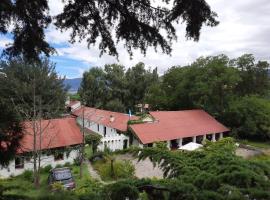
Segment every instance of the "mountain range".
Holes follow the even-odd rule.
[[[76,94],[80,86],[82,79],[83,78],[74,78],[72,79],[65,79],[64,82],[65,86],[69,86],[70,87],[68,91],[68,92],[74,94],[75,92]]]

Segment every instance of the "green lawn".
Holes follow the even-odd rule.
[[[26,196],[31,198],[35,198],[41,195],[47,194],[50,191],[47,184],[48,172],[43,171],[41,174],[41,184],[39,189],[37,189],[33,186],[32,179],[28,177],[23,174],[23,175],[18,176],[3,180],[0,180],[0,184],[2,184],[5,186],[11,186],[15,188],[9,191],[8,190],[8,194],[15,194],[26,195]],[[83,177],[84,178],[80,179],[80,167],[78,166],[73,165],[69,167],[72,169],[72,173],[75,179],[76,184],[76,188],[80,189],[78,188],[84,187],[91,178],[86,165],[83,166]]]
[[[259,148],[264,149],[270,149],[270,141],[258,141],[242,140],[237,140],[237,142],[248,145]]]

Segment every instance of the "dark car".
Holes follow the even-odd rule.
[[[48,178],[48,184],[51,185],[54,183],[59,182],[63,185],[65,189],[74,189],[76,185],[70,169],[66,167],[64,168],[55,168],[51,170]]]

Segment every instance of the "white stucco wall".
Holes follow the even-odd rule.
[[[124,140],[127,140],[127,148],[129,145],[129,137],[123,134],[118,134],[116,129],[110,127],[106,127],[106,135],[104,138],[104,127],[102,124],[94,123],[96,122],[91,122],[87,120],[85,120],[85,127],[102,136],[101,142],[98,148],[99,151],[103,151],[105,147],[105,145],[111,150],[113,151],[118,150],[122,150],[124,145]],[[82,120],[83,119],[79,118],[77,120],[80,125],[82,125]],[[99,125],[99,129],[98,127]]]
[[[77,109],[81,107],[81,102],[77,102],[77,103],[72,105],[71,108],[71,110],[72,112]]]
[[[138,147],[143,148],[143,145],[137,138],[133,137],[132,145],[135,146],[140,146]]]
[[[69,153],[68,157],[66,153],[64,153],[64,159],[55,161],[54,158],[54,156],[52,155],[46,156],[48,155],[42,155],[41,160],[41,167],[46,167],[44,166],[51,165],[52,167],[56,167],[56,165],[63,165],[68,162],[71,164],[75,161],[73,160],[78,157],[79,153],[79,151],[77,150],[73,150]],[[0,167],[0,178],[7,178],[11,176],[16,176],[21,174],[26,170],[33,170],[33,159],[29,160],[31,161],[26,161],[26,159],[24,159],[24,168],[19,169],[15,169],[15,160],[10,161],[9,166],[7,167]]]

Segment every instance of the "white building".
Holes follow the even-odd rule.
[[[211,141],[216,141],[223,137],[223,133],[229,132],[229,129],[220,123],[214,118],[203,110],[186,110],[182,111],[162,111],[150,112],[150,114],[153,118],[153,121],[148,121],[145,123],[129,125],[134,137],[131,140],[132,145],[143,147],[143,146],[147,146],[152,147],[154,142],[160,142],[158,141],[167,142],[168,149],[177,149],[186,144],[191,142],[200,144],[203,140],[207,139]]]
[[[68,98],[65,104],[66,104],[66,109],[67,107],[68,112],[74,112],[75,110],[80,108],[81,106],[81,102],[79,101],[73,101],[69,100],[69,96]]]
[[[78,123],[82,126],[82,120],[84,115],[85,122],[84,126],[95,134],[98,134],[102,136],[101,142],[99,146],[98,145],[98,150],[103,151],[106,147],[113,151],[118,150],[124,149],[129,147],[129,136],[127,135],[128,121],[138,119],[134,116],[131,117],[127,114],[116,112],[87,107],[83,107],[73,112],[73,113],[77,118]]]
[[[63,119],[41,120],[41,126],[43,131],[40,137],[38,133],[37,138],[42,138],[41,143],[39,143],[40,140],[38,139],[36,145],[36,149],[42,149],[41,162],[41,167],[44,167],[50,164],[53,168],[57,165],[62,165],[68,162],[72,164],[79,154],[78,148],[82,143],[82,137],[79,126],[77,126],[75,118],[61,118]],[[26,170],[33,170],[33,158],[30,153],[33,151],[34,145],[33,141],[34,141],[32,122],[24,122],[25,130],[24,135],[21,141],[21,146],[14,160],[10,161],[9,165],[6,167],[0,167],[0,178],[7,178],[11,176],[16,176],[23,173]]]

